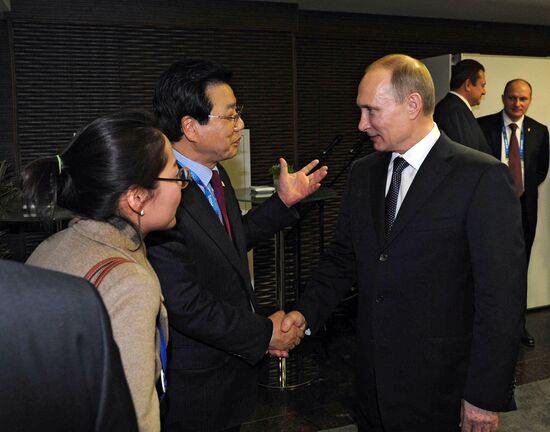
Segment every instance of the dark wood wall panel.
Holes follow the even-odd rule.
[[[14,21],[15,64],[17,83],[18,136],[23,165],[39,156],[54,154],[64,147],[74,132],[85,123],[102,114],[126,107],[150,108],[155,83],[162,71],[172,62],[189,57],[211,58],[225,65],[234,72],[233,86],[239,101],[246,106],[245,123],[251,129],[253,181],[265,183],[269,178],[268,169],[280,155],[293,156],[293,107],[289,103],[293,98],[292,64],[288,62],[292,51],[292,41],[289,34],[279,33],[172,29],[53,24],[44,24],[25,21]],[[235,50],[244,54],[234,56]]]
[[[326,161],[329,167],[327,182],[341,196],[347,176],[346,168],[353,155],[349,152],[357,146],[361,139],[361,134],[357,128],[359,113],[355,103],[357,92],[357,85],[363,73],[365,65],[377,57],[376,48],[357,40],[346,40],[315,36],[299,36],[296,42],[297,47],[298,117],[298,127],[299,159],[306,160],[317,156],[339,135],[343,140],[333,148]],[[315,267],[319,255],[318,244],[318,222],[315,209],[303,222],[303,238],[308,239],[303,245],[302,254],[303,258],[303,281],[307,281]],[[339,208],[339,198],[325,203],[325,231],[328,238],[332,238]],[[365,153],[369,146],[367,144],[358,156]]]
[[[546,56],[550,51],[548,41],[550,37],[550,26],[541,26],[521,24],[511,24],[442,19],[372,15],[300,11],[299,34],[305,36],[312,36],[346,40],[360,40],[365,45],[381,43],[411,43],[419,47],[427,45],[439,45],[442,49],[441,54],[451,52],[487,52],[504,55]]]
[[[258,184],[270,183],[272,178],[267,169],[281,156],[285,156],[292,164],[295,145],[295,116],[293,70],[293,34],[288,31],[238,29],[238,23],[223,29],[193,29],[159,25],[115,24],[110,20],[93,24],[86,20],[69,23],[64,19],[36,13],[30,19],[20,11],[13,14],[10,21],[14,28],[15,66],[17,81],[17,100],[19,148],[22,154],[21,166],[38,157],[57,153],[66,145],[75,131],[84,124],[99,115],[126,107],[150,107],[155,83],[162,71],[175,61],[188,57],[208,58],[224,65],[234,72],[233,87],[240,103],[245,105],[244,120],[251,133],[252,182]],[[274,262],[272,242],[266,242],[254,251],[261,264],[257,273],[256,289],[268,304],[274,304]],[[37,243],[35,234],[20,235],[20,245],[17,249],[24,252],[20,259],[29,254]]]
[[[32,22],[115,25],[135,25],[147,27],[167,26],[192,29],[237,30],[291,32],[296,31],[298,20],[298,8],[296,4],[256,2],[233,0],[71,0],[13,0],[11,12],[15,19],[23,18],[32,20]]]
[[[12,67],[9,31],[8,21],[0,21],[0,160],[6,160],[11,164],[12,168],[16,163],[17,157],[14,142],[13,94]]]

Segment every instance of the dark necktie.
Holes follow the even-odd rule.
[[[521,162],[520,151],[517,137],[516,132],[518,125],[512,122],[509,126],[511,130],[508,165],[515,183],[517,195],[518,197],[522,195],[524,190],[523,184]]]
[[[385,233],[387,237],[391,230],[396,214],[397,203],[401,180],[401,172],[409,165],[406,160],[398,156],[393,163],[393,170],[390,187],[387,194],[385,202],[386,211],[385,216]]]
[[[219,173],[217,170],[212,170],[212,177],[210,182],[214,191],[215,196],[219,207],[221,212],[225,227],[231,239],[232,239],[231,227],[227,213],[225,200],[224,191]]]

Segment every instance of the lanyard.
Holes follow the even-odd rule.
[[[509,158],[509,146],[506,128],[503,122],[502,127],[502,135],[505,147],[505,150],[506,158]],[[524,129],[522,125],[520,136],[520,159],[524,161]]]
[[[218,217],[223,225],[223,217],[220,208],[216,199],[212,192],[208,187],[204,185],[199,177],[191,170],[191,174],[194,181],[196,183],[200,186],[202,190]]]
[[[166,341],[162,327],[159,320],[157,326],[160,338],[160,349],[161,365],[160,378],[162,393],[160,396],[160,400],[162,401],[166,395],[167,385],[166,371],[167,369],[167,358]]]

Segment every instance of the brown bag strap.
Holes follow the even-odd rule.
[[[108,273],[121,264],[134,262],[126,258],[120,257],[111,257],[103,260],[94,265],[86,274],[84,278],[94,284],[97,289],[101,283]]]

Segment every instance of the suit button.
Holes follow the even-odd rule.
[[[388,255],[384,253],[381,253],[379,257],[379,261],[384,262],[388,260]]]
[[[377,296],[375,300],[377,302],[375,303],[380,303],[384,302],[384,297],[380,295],[378,296]]]

